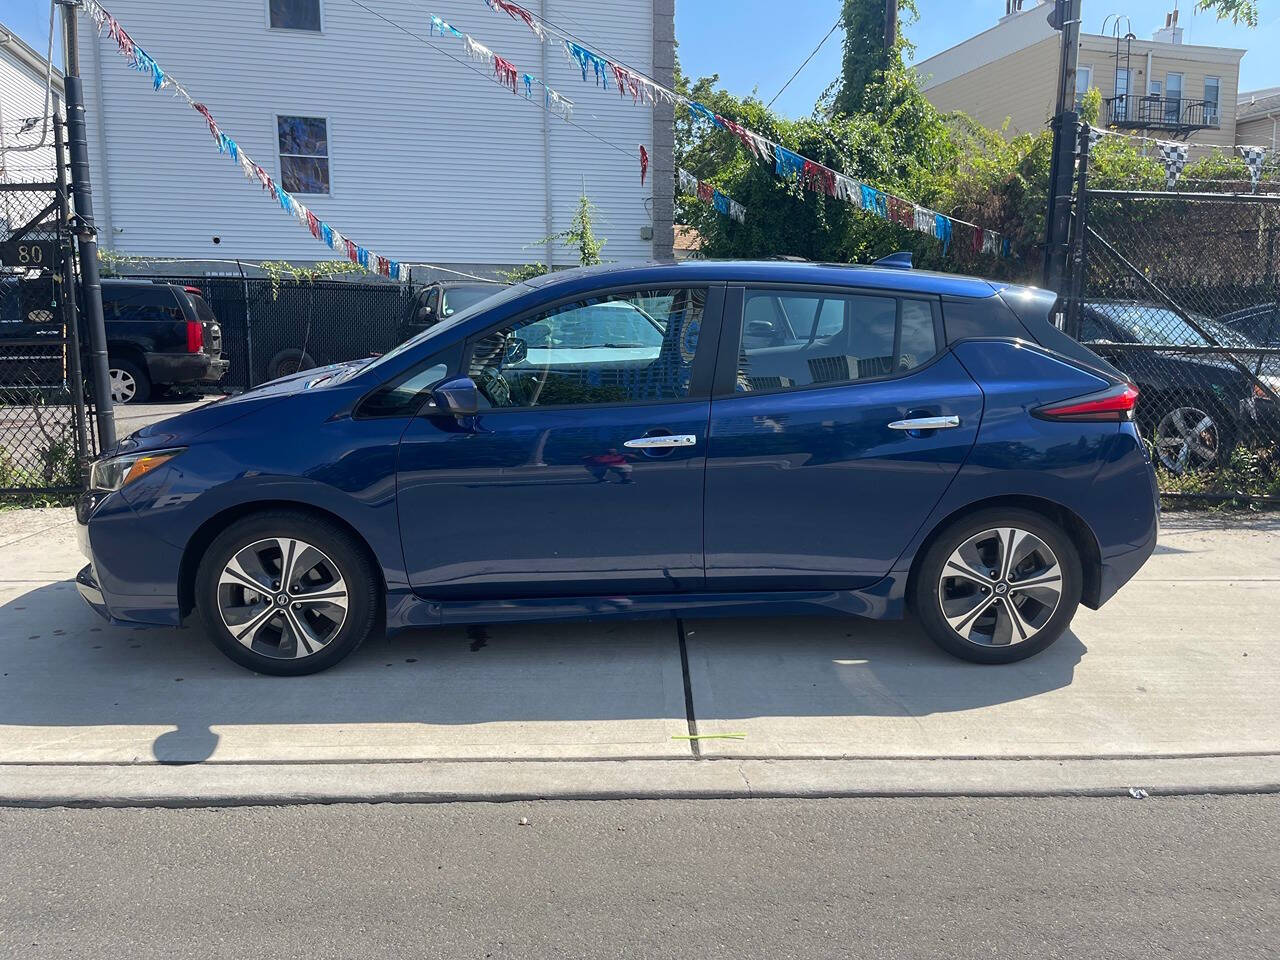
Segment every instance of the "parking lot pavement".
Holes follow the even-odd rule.
[[[81,603],[70,580],[80,565],[70,510],[0,513],[0,762],[12,764],[446,760],[583,760],[725,758],[1049,758],[1280,754],[1280,647],[1275,643],[1274,610],[1280,591],[1280,522],[1254,518],[1246,529],[1186,516],[1166,519],[1158,553],[1133,583],[1100,612],[1081,610],[1072,632],[1047,652],[1018,665],[986,668],[959,662],[937,651],[912,624],[830,619],[688,621],[683,624],[688,664],[686,689],[678,625],[672,621],[578,623],[437,630],[372,641],[339,667],[318,676],[290,679],[255,676],[224,659],[191,623],[185,630],[112,626],[100,621]],[[690,734],[746,734],[742,739],[682,740]]]
[[[220,398],[215,395],[199,395],[191,394],[152,402],[113,406],[117,436],[123,438],[143,427],[202,406]]]

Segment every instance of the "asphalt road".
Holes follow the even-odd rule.
[[[1280,796],[1139,799],[566,802],[249,808],[206,810],[0,810],[0,956],[30,958],[73,956],[289,958],[663,958],[1132,957],[1275,957],[1280,943]]]

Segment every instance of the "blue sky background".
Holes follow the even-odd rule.
[[[725,87],[740,96],[755,90],[768,102],[834,23],[841,4],[834,0],[677,0],[676,28],[683,68],[694,77],[718,72]],[[1194,0],[1181,0],[1185,42],[1244,48],[1250,51],[1242,61],[1241,86],[1243,90],[1280,85],[1280,59],[1266,52],[1280,50],[1280,0],[1262,0],[1263,17],[1256,31],[1218,21],[1211,15],[1193,13]],[[917,59],[923,59],[993,25],[1004,10],[1004,0],[917,0],[921,15],[918,23],[908,28],[908,36],[917,46]],[[837,31],[774,106],[788,116],[808,115],[818,95],[838,73],[842,33]],[[1163,21],[1174,0],[1084,0],[1084,30],[1099,34],[1106,15],[1121,10],[1131,17],[1135,34],[1146,39]],[[43,54],[47,38],[48,10],[46,0],[0,0],[0,21]]]

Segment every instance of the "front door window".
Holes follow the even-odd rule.
[[[495,408],[538,407],[676,400],[686,398],[706,300],[705,289],[658,289],[603,295],[559,306],[478,338],[473,344],[467,370],[488,405]]]

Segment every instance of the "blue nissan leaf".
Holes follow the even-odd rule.
[[[141,430],[95,461],[77,512],[81,545],[91,562],[77,575],[79,591],[95,610],[115,622],[178,625],[194,611],[208,636],[232,659],[257,672],[294,676],[325,669],[352,653],[371,633],[459,623],[638,617],[835,613],[897,619],[909,609],[930,637],[956,657],[1005,664],[1042,651],[1066,630],[1080,602],[1097,609],[1134,575],[1155,548],[1159,501],[1151,463],[1132,420],[1137,392],[1122,373],[1059,331],[1051,321],[1055,297],[1043,291],[909,269],[777,262],[685,262],[572,270],[517,284],[444,320],[378,358],[307,370]]]

